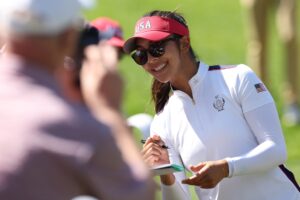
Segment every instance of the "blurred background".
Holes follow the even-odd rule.
[[[184,15],[188,23],[191,37],[191,43],[199,58],[209,65],[218,64],[230,64],[247,63],[246,59],[247,33],[247,24],[246,11],[239,0],[167,0],[95,0],[95,5],[92,9],[85,12],[85,16],[89,21],[100,16],[107,16],[120,22],[123,29],[125,40],[133,34],[134,26],[135,22],[145,13],[153,9],[166,10],[176,10]],[[126,88],[123,109],[126,116],[144,112],[153,115],[154,111],[150,96],[150,85],[152,80],[150,76],[144,72],[142,68],[137,65],[131,60],[130,56],[125,56],[121,61],[120,66],[120,70],[126,82]],[[271,9],[267,16],[269,21],[268,48],[268,63],[270,84],[267,85],[275,100],[280,116],[282,116],[283,99],[282,98],[283,83],[285,79],[285,65],[283,53],[283,46],[280,42],[276,28],[275,13],[275,4]],[[297,180],[300,181],[300,125],[290,127],[283,124],[283,128],[286,140],[288,151],[287,167],[294,172]],[[300,5],[299,1],[297,6],[298,34],[298,47],[300,48]]]

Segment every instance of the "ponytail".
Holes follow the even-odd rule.
[[[162,83],[155,79],[154,78],[152,85],[152,98],[155,104],[155,112],[158,113],[163,110],[163,109],[169,98],[169,94],[171,90],[171,87],[169,82],[165,83]]]

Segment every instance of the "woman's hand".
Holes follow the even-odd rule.
[[[169,164],[170,162],[167,149],[166,148],[162,148],[162,145],[164,145],[164,143],[159,136],[155,135],[152,137],[148,138],[143,146],[142,154],[143,158],[147,165],[151,167],[163,164]],[[165,185],[170,185],[174,184],[175,180],[175,176],[172,174],[165,174],[167,175],[162,175],[160,176],[161,182]]]
[[[143,158],[147,165],[151,167],[163,164],[168,164],[170,163],[167,149],[161,147],[165,144],[164,143],[159,136],[155,135],[152,137],[150,137],[148,138],[143,146],[142,153]]]
[[[182,181],[183,184],[193,185],[198,186],[202,188],[212,188],[216,186],[223,178],[227,177],[229,172],[227,160],[219,160],[217,161],[212,161],[202,162],[197,165],[191,166],[190,168],[194,173],[195,171],[195,175],[187,179],[183,180]]]

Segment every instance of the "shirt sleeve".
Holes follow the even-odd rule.
[[[169,135],[169,130],[166,126],[166,125],[162,115],[158,116],[156,115],[153,120],[152,125],[151,123],[150,135],[152,136],[155,134],[160,136],[161,138],[169,148],[168,151],[170,162],[170,163],[177,164],[183,166],[179,153],[176,151],[173,143],[170,136]],[[162,184],[161,185],[162,195],[162,199],[165,200],[182,200],[191,199],[188,186],[186,185],[181,184],[181,180],[186,179],[185,172],[178,172],[174,174],[176,180],[174,184],[169,186]]]
[[[268,103],[260,107],[245,113],[244,114],[247,121],[258,142],[258,144],[255,148],[243,155],[237,157],[227,158],[229,166],[229,177],[234,176],[256,173],[270,169],[284,163],[287,156],[286,147],[276,107],[274,103]]]
[[[165,200],[189,200],[192,198],[188,195],[187,195],[185,191],[183,191],[183,189],[178,181],[176,181],[173,185],[169,186],[163,184],[161,185],[162,193],[162,199]],[[177,177],[176,180],[178,180]]]
[[[270,93],[266,87],[253,71],[247,66],[245,65],[239,65],[238,67],[239,73],[238,78],[236,84],[236,92],[240,103],[244,113],[255,109],[263,105],[274,101]]]

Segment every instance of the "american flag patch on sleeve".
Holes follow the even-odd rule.
[[[267,91],[267,90],[263,83],[258,83],[254,85],[257,93],[258,93],[262,92]]]

